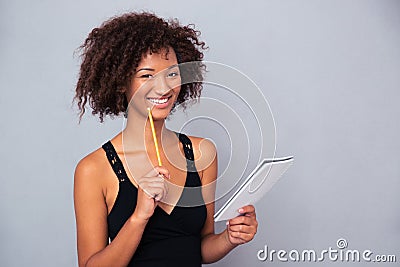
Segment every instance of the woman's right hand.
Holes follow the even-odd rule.
[[[133,215],[134,215],[140,219],[147,220],[152,216],[157,205],[157,202],[161,201],[167,194],[167,186],[164,179],[170,177],[169,171],[165,167],[157,166],[148,173],[142,177],[137,181],[138,185],[138,189],[137,202],[135,211]]]

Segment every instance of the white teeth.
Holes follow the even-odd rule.
[[[168,100],[168,98],[159,99],[153,98],[148,98],[149,101],[155,104],[163,104],[167,102]]]

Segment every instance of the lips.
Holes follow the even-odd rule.
[[[159,108],[167,106],[168,104],[169,99],[171,99],[172,95],[171,96],[165,97],[166,96],[158,98],[147,97],[146,99],[151,103],[157,107]]]

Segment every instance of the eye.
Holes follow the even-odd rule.
[[[179,76],[179,72],[172,72],[168,73],[167,77],[175,77]]]
[[[142,78],[153,78],[153,75],[151,74],[143,74],[138,77]]]

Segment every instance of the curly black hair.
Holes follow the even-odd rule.
[[[115,17],[105,22],[98,28],[93,29],[83,44],[80,46],[82,61],[74,99],[77,103],[80,113],[80,120],[85,112],[85,107],[88,102],[94,115],[98,114],[100,122],[104,122],[104,116],[117,116],[126,111],[128,104],[126,93],[130,80],[145,53],[158,53],[162,50],[172,48],[176,54],[178,63],[191,62],[196,62],[189,71],[181,71],[182,79],[181,90],[175,104],[181,104],[185,106],[185,101],[189,99],[197,99],[200,95],[202,87],[203,73],[206,67],[200,62],[203,58],[202,50],[206,49],[206,44],[198,39],[200,32],[194,29],[193,23],[182,27],[177,19],[164,20],[151,13],[144,12],[140,13],[131,12]],[[185,83],[184,80],[197,81]]]

